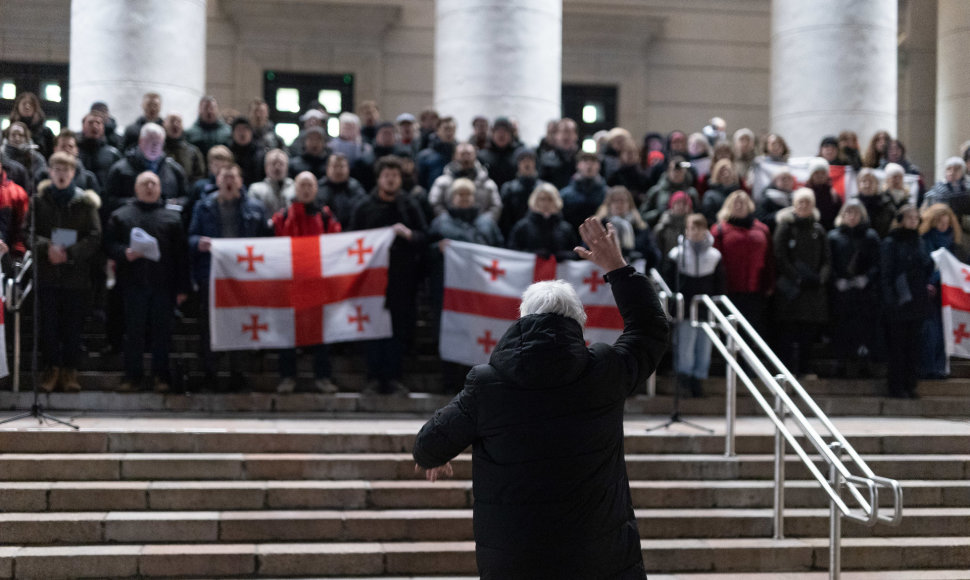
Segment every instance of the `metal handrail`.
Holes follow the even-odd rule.
[[[13,379],[12,388],[13,392],[19,392],[21,374],[20,370],[21,360],[21,310],[26,299],[33,289],[33,276],[27,277],[30,272],[34,262],[32,254],[28,249],[19,262],[15,263],[14,276],[5,279],[3,288],[4,298],[4,306],[14,314],[14,332]],[[27,281],[26,285],[23,284],[25,277]]]
[[[683,294],[679,292],[675,293],[671,290],[666,282],[654,267],[649,270],[649,277],[656,287],[659,298],[664,311],[678,322],[683,321],[685,313],[685,306]],[[656,371],[648,378],[647,389],[647,395],[653,398],[656,394]],[[671,314],[670,307],[670,300],[673,299],[675,304],[675,312]]]
[[[736,382],[738,377],[776,428],[775,465],[774,538],[784,538],[783,510],[784,506],[784,468],[785,444],[789,444],[830,499],[830,578],[836,580],[840,577],[841,517],[872,526],[879,523],[895,526],[900,523],[902,516],[902,489],[898,481],[876,475],[843,436],[730,300],[725,296],[698,295],[693,298],[690,309],[690,324],[703,330],[728,364],[727,375],[725,456],[735,456]],[[825,476],[784,421],[790,418],[829,468],[830,473]],[[890,490],[893,501],[893,512],[891,516],[880,514],[880,493],[882,489]],[[774,406],[769,402],[738,358],[738,353],[774,400]],[[810,423],[806,414],[821,425],[830,442]],[[807,411],[803,411],[788,392],[789,387]],[[700,320],[701,304],[707,312],[707,320]],[[842,496],[843,487],[849,492],[848,503]]]

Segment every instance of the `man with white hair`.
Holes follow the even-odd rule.
[[[622,260],[611,224],[607,231],[595,217],[580,225],[580,233],[589,250],[577,246],[575,251],[604,270],[624,322],[624,331],[613,345],[598,343],[587,348],[583,335],[586,314],[574,288],[562,281],[536,283],[525,291],[520,308],[521,318],[510,327],[493,351],[489,363],[471,369],[461,392],[426,423],[417,436],[413,453],[417,468],[431,481],[453,473],[449,461],[471,444],[473,448],[474,531],[479,572],[482,578],[645,579],[639,536],[631,499],[623,449],[623,401],[654,371],[668,344],[669,324],[650,282]]]
[[[944,164],[944,180],[936,184],[924,197],[920,206],[924,208],[936,203],[944,203],[950,206],[959,218],[970,213],[970,191],[965,180],[966,166],[962,158],[953,156],[947,159]]]

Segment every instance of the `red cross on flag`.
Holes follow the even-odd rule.
[[[970,266],[962,263],[945,248],[940,248],[931,254],[940,272],[941,287],[942,318],[944,333],[944,339],[947,355],[970,358],[970,273]]]
[[[213,350],[235,350],[280,348],[391,337],[390,315],[384,307],[389,251],[394,235],[391,227],[319,236],[215,239],[212,243],[212,267],[210,275],[210,329]]]
[[[554,258],[543,259],[533,254],[462,242],[450,241],[445,252],[445,285],[439,351],[443,360],[470,365],[486,363],[499,340],[517,318],[521,295],[529,285],[536,281],[562,279],[569,281],[575,288],[586,309],[588,319],[585,331],[587,342],[613,342],[622,331],[623,323],[609,287],[602,281],[603,272],[589,261],[573,261],[556,264]]]

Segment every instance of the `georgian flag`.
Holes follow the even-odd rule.
[[[945,248],[940,248],[931,254],[940,273],[941,283],[942,320],[943,324],[944,340],[947,355],[970,358],[970,265],[962,263]]]
[[[443,360],[470,365],[486,363],[498,341],[519,315],[518,310],[522,294],[533,282],[556,279],[566,280],[574,286],[585,307],[588,319],[584,332],[588,344],[595,342],[613,343],[622,332],[623,322],[608,285],[602,280],[604,273],[590,261],[569,261],[557,265],[554,258],[541,258],[533,254],[450,240],[444,253],[444,293],[439,352]]]
[[[811,160],[815,157],[789,158],[787,163],[764,160],[755,162],[752,166],[753,177],[752,190],[756,201],[760,201],[762,192],[769,186],[776,175],[786,168],[791,173],[795,181],[796,189],[805,185],[809,177],[809,168]],[[850,166],[829,165],[829,172],[833,190],[844,200],[858,197],[857,178],[857,172]],[[910,191],[910,203],[916,204],[919,188],[917,175],[904,174],[904,186]],[[881,169],[872,169],[880,183],[885,181],[885,171]]]
[[[210,274],[210,328],[212,350],[239,350],[293,347],[327,343],[386,338],[392,335],[390,316],[385,306],[389,249],[394,237],[391,227],[317,236],[215,239],[211,242],[212,266]]]

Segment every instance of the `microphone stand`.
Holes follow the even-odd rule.
[[[35,293],[32,303],[33,331],[32,341],[31,372],[33,391],[33,400],[30,410],[0,421],[0,425],[28,418],[37,418],[39,425],[49,420],[79,431],[79,426],[46,413],[39,400],[38,359],[39,303],[38,297],[39,285],[39,278],[38,274],[39,262],[32,253],[36,245],[36,214],[39,191],[33,195],[33,205],[30,209],[30,245],[32,250],[26,254],[23,262],[28,268],[32,266],[32,280],[25,293],[21,294],[18,285],[14,283],[13,288],[17,289],[17,299],[16,307],[18,317],[20,306],[32,289]],[[16,379],[19,384],[19,360],[15,370],[18,375]],[[19,344],[20,334],[15,337]],[[19,282],[20,274],[15,282]]]
[[[676,384],[674,389],[673,408],[670,416],[668,420],[662,424],[648,428],[644,431],[649,432],[668,428],[672,425],[679,423],[712,434],[714,431],[695,423],[682,419],[680,415],[679,408],[681,393],[681,384]],[[679,337],[679,326],[683,321],[683,309],[678,307],[678,315],[672,343],[672,360],[675,376],[677,375],[677,364],[679,355],[678,351]],[[685,241],[681,246],[681,255],[678,261],[674,280],[676,288],[674,292],[679,294],[680,290],[680,270],[683,259],[683,255],[687,250]]]

